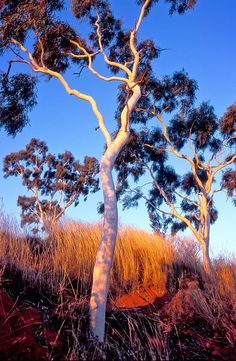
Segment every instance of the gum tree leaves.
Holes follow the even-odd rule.
[[[24,150],[7,155],[4,160],[4,169],[5,177],[14,176],[21,176],[23,184],[31,195],[18,197],[18,204],[22,210],[21,214],[22,226],[27,224],[34,225],[33,231],[39,230],[40,225],[48,231],[58,220],[64,213],[67,208],[72,204],[77,205],[82,196],[85,201],[89,193],[95,193],[99,188],[99,183],[98,178],[99,166],[98,162],[95,158],[86,156],[83,163],[77,162],[71,152],[67,151],[63,153],[56,155],[49,153],[46,143],[40,140],[33,138]]]
[[[29,75],[23,73],[19,73],[10,77],[6,76],[8,75],[3,73],[0,76],[0,127],[4,128],[9,135],[15,136],[17,132],[21,130],[28,122],[27,112],[32,109],[36,103],[36,96],[34,90],[35,90],[36,80],[35,78]]]

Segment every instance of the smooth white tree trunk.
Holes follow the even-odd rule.
[[[210,274],[211,272],[211,262],[209,254],[209,242],[206,242],[203,246],[202,250],[203,256],[203,267],[206,274]]]
[[[102,238],[97,253],[93,274],[93,279],[90,302],[90,330],[92,335],[97,338],[100,342],[104,342],[105,322],[105,316],[107,299],[109,284],[109,277],[112,264],[118,229],[118,215],[116,193],[112,173],[113,166],[116,159],[124,145],[126,144],[129,138],[129,116],[141,95],[140,91],[140,87],[137,85],[132,88],[133,93],[131,96],[121,115],[121,124],[120,129],[114,140],[112,142],[108,147],[103,156],[100,163],[100,169],[104,202],[104,218]]]
[[[210,274],[212,270],[212,266],[210,257],[209,252],[210,234],[210,219],[209,210],[208,210],[205,222],[205,233],[203,241],[202,251],[203,259],[203,267],[206,274]]]

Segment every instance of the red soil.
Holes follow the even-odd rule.
[[[144,307],[154,303],[158,297],[159,298],[160,298],[164,296],[165,292],[156,290],[153,286],[153,288],[146,289],[142,289],[123,295],[119,297],[115,300],[113,301],[113,305],[118,308],[132,309],[135,308]]]
[[[5,290],[0,290],[0,359],[9,361],[18,360],[43,360],[49,359],[50,354],[52,351],[54,346],[54,342],[57,341],[57,345],[58,347],[57,333],[46,328],[42,321],[42,317],[37,310],[27,305],[23,307],[18,305],[18,302],[13,302]]]
[[[164,292],[159,292],[153,288],[146,290],[139,290],[119,297],[113,302],[113,306],[125,310],[125,309],[144,308],[149,309],[149,306],[153,306],[155,310],[166,324],[170,326],[173,322],[173,325],[179,325],[179,341],[184,345],[186,339],[191,340],[197,350],[204,353],[203,354],[209,353],[211,360],[224,361],[236,361],[236,345],[226,345],[224,337],[217,335],[217,332],[210,333],[207,329],[199,328],[199,321],[197,318],[194,322],[195,312],[195,306],[193,301],[195,297],[195,292],[199,290],[198,282],[193,281],[186,284],[186,285],[173,295],[168,294]]]
[[[146,290],[140,289],[140,290],[120,297],[111,303],[112,308],[120,308],[124,312],[130,313],[133,309],[138,308],[143,309],[144,315],[154,311],[150,308],[154,308],[160,322],[168,328],[178,328],[178,339],[173,335],[174,339],[170,343],[173,347],[172,352],[175,352],[176,345],[181,344],[181,349],[189,356],[196,354],[205,356],[204,360],[225,361],[236,361],[236,346],[225,342],[225,335],[220,334],[216,335],[216,331],[203,327],[199,325],[199,319],[195,319],[194,305],[191,301],[195,291],[198,287],[197,283],[189,282],[187,286],[181,289],[173,295],[165,294],[152,288]],[[61,339],[58,333],[49,329],[43,321],[42,315],[40,311],[19,300],[13,301],[9,295],[4,289],[0,289],[0,360],[9,361],[30,360],[61,360],[65,359],[62,347],[65,340]],[[196,360],[196,358],[184,358],[184,360]],[[172,360],[179,360],[177,351],[177,357]],[[210,356],[207,359],[206,354]]]

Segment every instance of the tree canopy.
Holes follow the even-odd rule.
[[[231,105],[220,120],[214,112],[214,108],[209,103],[203,103],[196,107],[189,106],[186,112],[180,112],[171,116],[168,125],[164,118],[165,108],[160,112],[154,108],[149,110],[152,116],[156,117],[157,125],[151,130],[147,128],[132,131],[129,143],[124,147],[117,160],[116,167],[118,172],[117,185],[117,196],[122,201],[124,209],[137,206],[140,199],[144,199],[146,204],[152,228],[159,233],[162,229],[164,233],[170,228],[173,235],[181,230],[190,229],[195,237],[202,245],[209,244],[210,234],[210,225],[216,221],[218,212],[214,204],[214,195],[220,191],[226,190],[228,196],[232,197],[235,205],[236,186],[235,179],[235,169],[231,168],[236,165],[235,141],[236,137],[235,130],[236,121],[235,112],[235,105]],[[185,162],[189,169],[186,173],[182,175],[181,167],[174,164],[178,158]],[[170,163],[168,158],[172,156]]]
[[[30,195],[18,196],[18,204],[21,208],[21,226],[32,225],[33,232],[43,231],[50,232],[62,215],[64,215],[65,210],[73,204],[77,206],[81,197],[86,200],[89,193],[93,193],[98,190],[99,181],[97,176],[99,171],[99,166],[98,162],[95,158],[86,156],[83,163],[77,162],[71,152],[67,151],[57,155],[50,153],[45,142],[34,138],[29,143],[23,150],[9,154],[5,157],[3,170],[6,177],[13,176],[21,177],[22,183],[26,188]]]
[[[36,80],[34,75],[23,73],[13,74],[12,69],[14,63],[23,63],[36,73],[41,72],[50,77],[57,77],[60,82],[63,79],[55,73],[63,74],[73,63],[78,70],[86,67],[96,76],[102,79],[110,81],[115,80],[121,81],[120,92],[118,96],[118,104],[117,119],[131,91],[127,87],[127,77],[132,73],[134,50],[130,44],[131,30],[123,28],[122,21],[114,16],[111,9],[112,2],[106,0],[86,1],[71,1],[71,8],[75,17],[81,21],[89,19],[90,29],[87,40],[83,38],[76,29],[60,18],[60,12],[66,4],[62,1],[58,0],[17,1],[3,0],[0,11],[0,23],[1,33],[0,42],[1,54],[8,52],[14,56],[10,61],[7,70],[1,74],[0,104],[0,123],[9,133],[14,135],[26,125],[28,121],[27,113],[36,103]],[[170,111],[175,106],[178,95],[183,96],[182,105],[187,105],[194,90],[194,83],[190,82],[183,73],[176,73],[171,77],[165,77],[161,82],[153,75],[151,62],[160,55],[160,50],[151,40],[147,39],[138,43],[135,51],[139,58],[135,75],[135,79],[143,88],[139,106],[149,106],[153,100],[158,101],[162,100],[163,106],[167,102],[171,102]],[[176,11],[181,14],[195,5],[196,0],[165,0],[170,5],[169,10],[172,15]],[[96,71],[93,67],[94,59],[101,55],[113,76],[106,77]],[[152,6],[159,1],[155,0],[148,1],[137,0],[137,4],[143,6],[142,17],[147,16]],[[147,114],[136,111],[132,113],[132,121],[145,121]],[[29,51],[27,41],[30,36],[32,38]],[[125,77],[118,76],[121,72],[125,72]],[[182,89],[177,89],[179,84]],[[171,99],[167,100],[171,93]],[[69,87],[67,91],[71,93]]]

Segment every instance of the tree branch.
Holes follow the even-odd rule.
[[[227,162],[226,159],[222,163],[217,166],[212,166],[213,169],[216,169],[212,172],[211,177],[213,179],[217,172],[218,172],[234,162],[235,160],[236,162],[236,154],[234,154]],[[228,155],[227,159],[229,157]]]
[[[64,205],[63,209],[61,206],[62,209],[55,218],[55,220],[59,219],[64,213],[67,208],[72,204],[73,204],[74,201],[76,197],[76,195],[75,195],[73,196],[69,199],[69,201]]]
[[[163,210],[159,208],[153,203],[143,194],[141,194],[141,196],[146,202],[147,203],[154,209],[164,214],[169,215],[173,215],[173,213],[172,212],[168,212]],[[128,190],[134,193],[139,194],[137,190],[136,192],[136,189],[134,189],[128,188]]]
[[[95,23],[97,31],[98,43],[100,51],[103,56],[104,60],[108,65],[118,68],[123,71],[130,77],[131,73],[131,72],[125,65],[112,61],[109,60],[106,55],[103,48],[102,42],[102,38],[99,21],[100,19],[98,13],[97,15],[97,19]]]
[[[159,191],[163,197],[166,203],[172,210],[172,214],[177,218],[186,224],[190,229],[198,241],[202,244],[203,244],[203,241],[199,235],[197,231],[188,218],[187,218],[179,213],[174,205],[169,199],[166,194],[164,190],[158,183],[156,180],[154,175],[150,167],[146,166],[152,179],[154,184]]]
[[[99,127],[101,130],[105,138],[108,147],[110,145],[112,141],[111,136],[106,127],[104,123],[104,120],[102,115],[98,108],[97,104],[94,98],[93,97],[86,94],[80,92],[74,89],[72,89],[60,73],[57,72],[49,69],[48,68],[43,66],[39,66],[33,57],[32,53],[27,49],[19,42],[12,38],[12,42],[16,45],[24,52],[28,55],[31,64],[32,64],[33,68],[27,63],[31,68],[34,72],[37,72],[49,75],[53,77],[58,79],[65,89],[66,91],[69,95],[73,95],[79,99],[87,101],[91,106],[94,113],[98,121]]]
[[[181,198],[181,199],[185,200],[194,205],[197,207],[199,207],[199,203],[194,202],[194,201],[189,198],[185,196],[183,196],[179,193],[176,191],[173,192]]]
[[[130,49],[134,56],[134,61],[131,76],[128,78],[132,81],[135,81],[136,76],[139,63],[140,53],[137,51],[135,46],[136,36],[141,24],[144,17],[147,6],[149,5],[151,0],[146,0],[142,6],[137,24],[135,26],[134,30],[131,32],[130,37]]]
[[[88,69],[97,77],[102,80],[109,81],[119,81],[123,82],[128,83],[128,79],[126,78],[113,76],[111,77],[106,77],[101,74],[95,70],[92,66],[92,57],[98,53],[96,53],[90,54],[88,51],[77,42],[73,40],[70,40],[71,44],[75,45],[79,50],[83,52],[83,54],[75,54],[71,52],[68,53],[68,56],[69,55],[76,58],[82,58],[80,57],[87,58],[88,60]]]
[[[223,161],[218,158],[223,154],[224,154],[225,150],[225,148],[229,142],[233,140],[234,139],[236,139],[236,135],[235,135],[233,136],[232,136],[224,141],[221,146],[220,150],[218,152],[215,156],[215,158],[218,164],[221,164],[222,162]]]
[[[200,189],[204,192],[205,192],[204,186],[202,182],[198,176],[197,173],[196,169],[196,165],[192,159],[186,155],[183,154],[177,151],[174,147],[170,139],[167,131],[167,127],[165,123],[162,119],[162,115],[168,107],[165,107],[159,115],[154,112],[153,115],[155,115],[161,125],[163,129],[163,134],[170,148],[169,147],[169,151],[173,154],[175,154],[178,158],[187,160],[191,166],[193,175]]]

